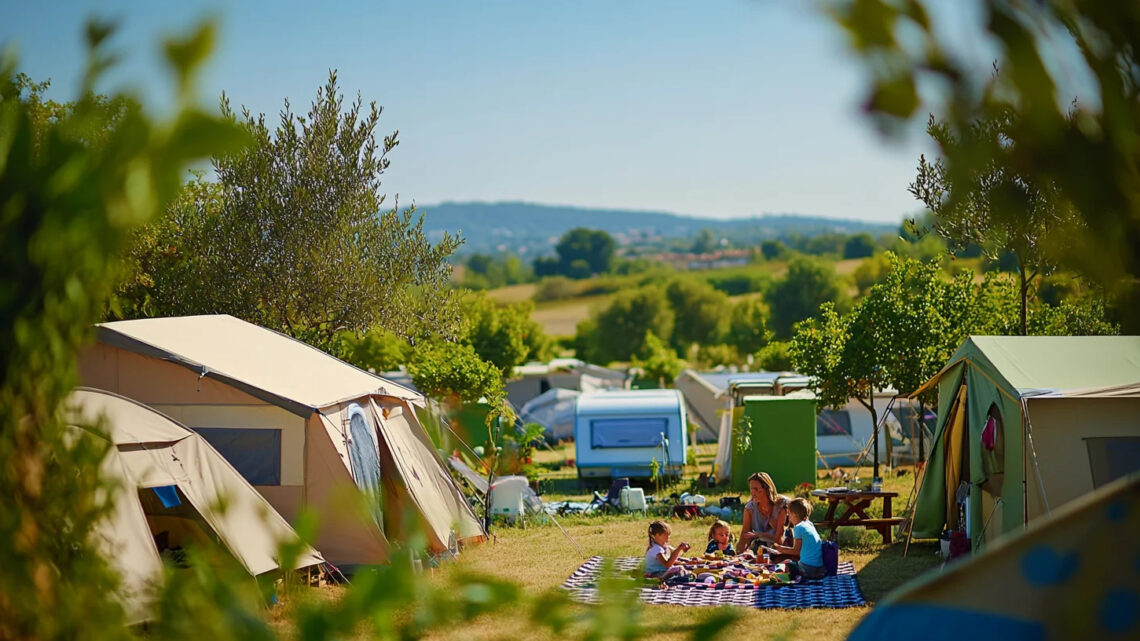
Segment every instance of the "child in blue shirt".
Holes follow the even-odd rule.
[[[788,506],[789,514],[789,519],[793,526],[793,544],[789,546],[776,544],[771,546],[778,552],[799,560],[795,564],[806,579],[819,579],[826,576],[822,555],[822,541],[813,524],[809,519],[813,507],[806,499],[798,498],[791,501]]]

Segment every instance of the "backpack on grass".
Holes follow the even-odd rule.
[[[828,540],[821,541],[821,552],[823,564],[827,576],[836,576],[838,567],[838,547],[836,542]]]

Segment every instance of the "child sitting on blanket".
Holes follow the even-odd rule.
[[[796,559],[795,565],[806,579],[822,579],[826,574],[822,556],[822,541],[813,524],[809,519],[812,509],[811,503],[801,497],[791,501],[788,506],[789,512],[789,519],[793,526],[793,545],[787,546],[773,543],[771,547],[778,552]]]
[[[711,554],[719,551],[726,556],[732,556],[736,554],[733,545],[732,537],[729,524],[722,520],[718,520],[712,524],[708,533],[708,544],[706,550],[706,554]]]
[[[645,569],[647,577],[661,577],[676,563],[677,559],[683,551],[687,551],[691,547],[686,543],[682,542],[675,549],[668,544],[671,531],[670,527],[665,521],[655,520],[648,527],[649,543],[645,556]]]

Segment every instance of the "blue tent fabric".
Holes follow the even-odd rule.
[[[152,488],[164,507],[168,509],[181,505],[181,501],[178,495],[177,486],[171,485]]]

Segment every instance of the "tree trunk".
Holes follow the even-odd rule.
[[[873,480],[879,477],[879,451],[877,434],[878,432],[878,424],[877,413],[874,407],[874,392],[872,387],[868,397],[870,401],[869,403],[861,397],[857,397],[859,401],[870,412],[872,419],[872,431],[871,435],[873,451]]]
[[[1028,285],[1026,271],[1026,267],[1023,261],[1019,259],[1020,297],[1020,336],[1027,336],[1027,293]]]

